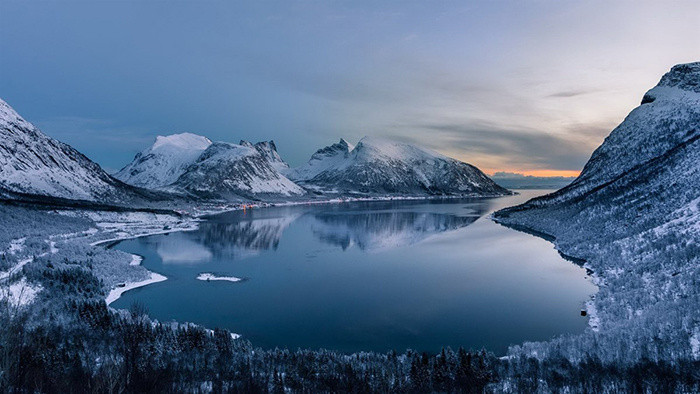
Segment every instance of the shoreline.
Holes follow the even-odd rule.
[[[453,195],[449,196],[445,195],[440,196],[436,195],[416,196],[386,196],[364,197],[337,197],[328,199],[293,201],[271,202],[262,202],[240,203],[231,207],[216,209],[209,211],[204,210],[202,213],[192,215],[198,219],[215,215],[249,209],[293,206],[306,205],[329,204],[336,204],[356,202],[372,202],[405,201],[436,200],[446,199],[444,200],[461,199],[484,199],[505,197],[520,194],[516,191],[511,190],[512,194],[476,195],[471,196],[467,195]]]
[[[117,243],[126,240],[136,239],[138,238],[155,235],[162,235],[171,233],[193,231],[197,230],[199,228],[198,224],[193,225],[193,226],[185,228],[178,228],[165,230],[161,230],[150,232],[133,235],[127,235],[122,237],[118,237],[96,241],[90,243],[90,246],[99,246],[110,243]]]
[[[561,251],[556,241],[556,237],[550,234],[542,232],[521,224],[513,224],[505,222],[495,216],[495,212],[488,216],[492,221],[502,226],[534,236],[538,237],[552,244],[554,249],[565,259],[585,269],[591,283],[599,288],[604,285],[604,281],[592,268],[585,259],[569,255]],[[585,307],[588,319],[588,327],[593,331],[598,332],[600,328],[600,321],[595,304],[595,294],[591,295],[581,307]]]
[[[117,286],[110,291],[105,300],[108,306],[120,298],[122,294],[130,290],[146,286],[150,284],[161,282],[167,280],[167,277],[152,271],[148,271],[150,275],[149,279],[137,282],[130,282],[124,283],[124,286],[122,287]]]
[[[500,198],[520,194],[514,191],[509,195],[477,196],[397,196],[354,198],[337,198],[333,199],[291,202],[242,204],[235,207],[210,211],[197,215],[191,215],[191,223],[186,227],[132,234],[91,242],[90,246],[102,246],[106,244],[107,249],[122,241],[157,235],[181,232],[195,231],[199,228],[199,224],[205,217],[248,209],[258,209],[289,206],[326,204],[338,204],[356,202],[416,201],[425,200],[434,200],[479,199]],[[149,278],[138,282],[124,282],[124,287],[115,287],[110,290],[105,300],[108,306],[115,302],[127,291],[167,280],[166,276],[153,271],[147,270],[150,274]],[[213,275],[204,279],[201,273],[196,279],[204,281],[220,281],[239,282],[245,279],[234,277],[217,277]],[[128,264],[133,266],[142,264],[145,257],[131,253],[132,259]],[[488,217],[497,222],[493,219],[492,214]]]

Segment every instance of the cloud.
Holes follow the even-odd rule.
[[[571,132],[559,135],[527,129],[508,129],[492,123],[482,121],[469,123],[442,123],[436,122],[411,125],[411,129],[424,130],[421,134],[408,133],[398,134],[394,137],[424,144],[438,151],[446,152],[484,168],[512,168],[537,169],[580,170],[597,144],[598,140],[582,143],[582,138],[572,138]]]
[[[558,98],[566,98],[584,95],[596,92],[596,90],[563,90],[565,91],[561,91],[550,94],[545,97]]]

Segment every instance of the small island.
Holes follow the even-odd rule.
[[[218,276],[212,273],[200,273],[197,277],[196,279],[204,281],[221,281],[238,282],[243,280],[244,279],[236,277],[228,276]]]

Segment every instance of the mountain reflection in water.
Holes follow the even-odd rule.
[[[239,211],[213,216],[202,222],[199,230],[146,237],[121,242],[115,248],[143,256],[144,267],[165,276],[169,280],[127,292],[112,305],[116,308],[127,308],[134,302],[143,302],[155,319],[193,322],[211,328],[228,328],[264,348],[326,348],[345,352],[406,350],[439,352],[442,346],[489,349],[504,355],[508,346],[528,340],[543,340],[559,334],[584,331],[588,321],[580,316],[581,306],[596,289],[586,278],[586,270],[561,258],[548,241],[498,225],[485,217],[489,212],[524,201],[544,191],[525,191],[518,195],[491,199],[459,199],[303,205]],[[198,280],[202,273],[248,279],[237,283]]]
[[[171,245],[180,242],[193,250],[199,250],[198,254],[184,253],[187,262],[193,263],[196,256],[202,256],[202,262],[210,260],[212,256],[219,258],[244,258],[263,250],[276,249],[286,229],[294,222],[302,222],[322,242],[345,249],[355,246],[366,251],[392,248],[414,244],[434,234],[455,230],[469,225],[487,212],[488,204],[482,200],[474,200],[463,213],[441,212],[441,205],[422,204],[412,204],[405,202],[354,202],[348,210],[348,204],[326,204],[280,207],[231,212],[210,217],[198,230],[183,236],[187,240],[172,240]],[[172,256],[162,256],[164,262],[176,262]],[[194,242],[198,244],[196,248],[192,248]]]

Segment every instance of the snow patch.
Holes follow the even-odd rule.
[[[42,288],[41,286],[30,284],[25,278],[21,278],[20,280],[7,286],[3,286],[0,290],[0,300],[7,300],[11,306],[16,307],[25,306],[32,303]]]
[[[24,250],[25,246],[26,237],[21,238],[15,239],[10,242],[10,246],[7,253],[14,254],[21,252]]]
[[[699,360],[700,358],[700,329],[695,331],[693,335],[690,338],[689,343],[690,341],[691,351],[692,355],[695,360]]]
[[[8,278],[14,274],[18,272],[27,264],[33,261],[33,256],[32,258],[28,258],[23,260],[21,260],[14,266],[9,269],[10,270],[0,272],[0,281],[4,280]]]
[[[592,299],[586,302],[586,310],[589,317],[588,324],[593,331],[598,332],[600,325],[600,319],[596,308],[595,301]]]
[[[242,280],[241,278],[229,276],[216,276],[215,274],[211,273],[200,273],[197,277],[196,279],[203,281],[221,281],[238,282]]]
[[[132,266],[136,266],[140,265],[143,260],[143,257],[139,255],[133,254],[132,255],[132,259],[129,264]]]

